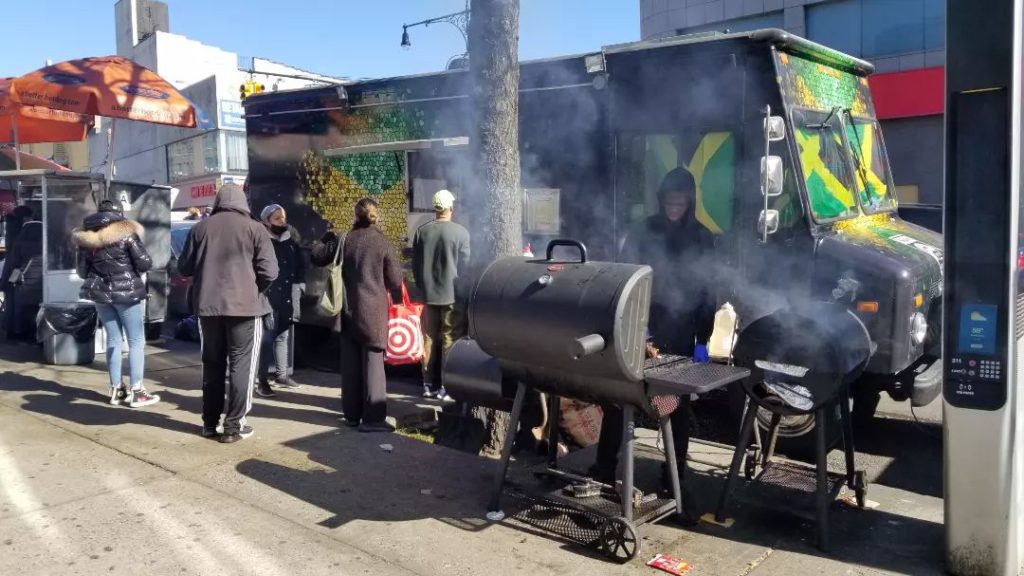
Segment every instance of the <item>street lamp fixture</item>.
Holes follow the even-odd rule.
[[[470,10],[467,2],[466,9],[462,11],[453,13],[438,17],[428,19],[410,24],[403,24],[403,31],[401,43],[401,47],[406,50],[411,49],[411,43],[407,28],[418,26],[426,26],[437,23],[448,23],[455,27],[463,37],[465,49],[464,55],[468,53],[468,34],[467,29],[470,16]]]

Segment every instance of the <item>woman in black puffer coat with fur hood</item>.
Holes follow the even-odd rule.
[[[77,265],[77,273],[84,281],[79,297],[95,302],[98,315],[106,334],[106,353],[111,386],[110,404],[115,405],[123,403],[135,408],[157,403],[159,398],[148,393],[143,386],[143,378],[145,351],[144,308],[147,291],[142,275],[152,267],[152,261],[142,241],[143,229],[139,223],[125,218],[111,201],[103,201],[98,212],[84,218],[83,228],[74,231],[73,238],[79,249]],[[127,336],[129,348],[129,366],[130,386],[125,390],[123,386],[121,365],[122,329]]]

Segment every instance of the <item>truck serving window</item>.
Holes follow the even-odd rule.
[[[877,122],[866,119],[850,117],[846,127],[847,138],[851,148],[854,164],[857,189],[862,208],[867,213],[890,211],[896,208],[895,198],[890,192],[890,171]]]
[[[812,214],[817,221],[829,221],[856,216],[858,212],[856,199],[854,195],[854,180],[844,147],[842,135],[842,123],[838,109],[831,113],[825,113],[796,109],[792,112],[795,136]]]

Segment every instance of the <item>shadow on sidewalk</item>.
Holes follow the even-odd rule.
[[[162,413],[147,409],[134,409],[122,406],[111,406],[107,395],[93,390],[61,385],[56,382],[18,374],[6,373],[3,377],[3,390],[37,392],[24,395],[22,409],[26,411],[47,415],[87,426],[113,426],[121,424],[135,424],[177,431],[187,434],[198,434],[200,425],[184,422]]]
[[[260,459],[252,459],[239,463],[236,469],[241,474],[316,506],[332,515],[318,524],[328,528],[339,528],[353,521],[399,522],[432,518],[469,532],[480,532],[491,524],[484,517],[487,488],[490,484],[493,462],[396,435],[362,434],[352,429],[313,435],[283,444],[308,454],[309,459],[323,467],[311,470],[299,469]],[[393,451],[382,450],[380,444],[392,444]]]

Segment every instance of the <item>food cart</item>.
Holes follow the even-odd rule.
[[[80,226],[85,216],[96,211],[98,204],[105,199],[110,199],[121,206],[126,217],[139,222],[145,230],[145,245],[153,259],[153,267],[146,275],[148,293],[145,317],[147,337],[158,337],[165,317],[167,294],[167,265],[170,258],[170,209],[171,187],[115,181],[106,188],[103,175],[69,171],[21,170],[17,171],[0,171],[0,189],[13,190],[16,204],[29,206],[43,225],[41,264],[43,272],[41,309],[82,306],[79,293],[83,280],[76,273],[77,250],[72,241],[72,231]],[[97,350],[103,350],[102,340],[97,338]]]

